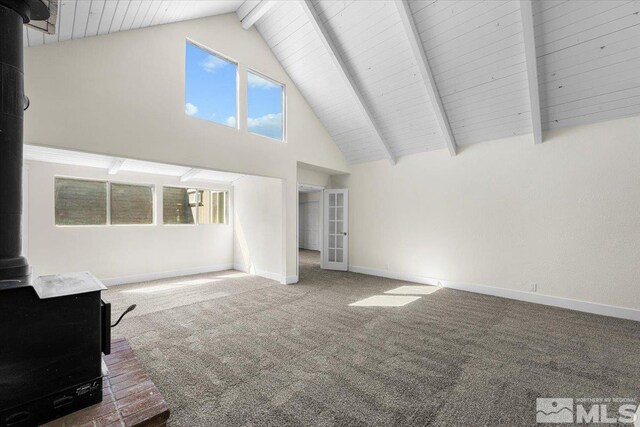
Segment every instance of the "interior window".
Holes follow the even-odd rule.
[[[107,182],[61,178],[55,178],[55,225],[107,225]]]

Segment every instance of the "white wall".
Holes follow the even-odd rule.
[[[178,178],[121,172],[116,175],[110,175],[101,169],[36,162],[28,162],[28,260],[38,275],[42,275],[78,271],[89,271],[109,284],[179,273],[191,273],[232,268],[233,258],[233,224],[191,225],[161,225],[162,199],[162,185],[185,186]],[[56,227],[54,216],[54,176],[109,180],[115,182],[147,184],[155,185],[155,202],[156,225]],[[232,189],[229,185],[190,181],[189,186],[206,189],[229,190],[233,201]],[[229,214],[234,213],[232,202]]]
[[[278,179],[246,176],[234,182],[234,253],[233,262],[236,269],[269,278],[284,283],[288,281],[284,264],[283,227],[282,217],[283,203],[283,182]]]
[[[640,147],[640,117],[631,118],[550,132],[542,145],[534,145],[529,135],[464,147],[454,159],[445,150],[403,157],[395,167],[383,160],[354,166],[350,178],[332,180],[335,187],[348,185],[350,197],[350,262],[352,266],[529,292],[529,284],[536,283],[541,294],[630,308],[640,309]]]
[[[300,193],[299,198],[299,248],[319,251],[321,248],[321,227],[320,196],[323,192],[316,192],[314,193]]]
[[[297,161],[348,173],[349,167],[344,157],[256,30],[243,31],[234,13],[220,16],[35,47],[25,50],[25,88],[32,104],[25,114],[25,143],[84,151],[123,157],[285,179],[284,210],[287,274],[295,276],[297,253]],[[249,67],[286,84],[287,104],[287,142],[283,143],[247,133],[246,125],[246,91],[239,92],[240,130],[186,116],[184,110],[185,43],[186,37],[238,61],[241,88],[246,88],[246,71]]]

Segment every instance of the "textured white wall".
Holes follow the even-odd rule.
[[[138,159],[280,178],[285,180],[285,199],[286,267],[289,275],[296,275],[297,236],[297,161],[340,171],[348,171],[346,160],[257,31],[242,29],[235,14],[219,16],[25,49],[25,87],[32,104],[25,114],[25,142],[29,144],[57,147]],[[239,90],[240,130],[186,116],[184,110],[185,41],[186,37],[238,61],[241,88],[245,88],[247,66],[287,85],[287,143],[278,142],[246,132],[246,91]]]
[[[115,182],[156,185],[155,214],[162,213],[162,185],[185,186],[178,178],[122,172],[111,176],[104,170],[92,168],[37,162],[28,162],[28,261],[37,273],[41,275],[80,271],[89,271],[101,279],[110,279],[214,267],[231,267],[233,260],[233,225],[162,225],[159,219],[157,225],[55,227],[54,176],[109,180]],[[193,181],[188,184],[197,188],[229,190],[232,195],[231,186]],[[233,204],[229,212],[233,214]]]
[[[284,280],[286,270],[284,265],[282,213],[283,209],[283,182],[278,179],[259,177],[244,177],[234,182],[234,265],[238,270],[245,271],[280,281]]]
[[[404,157],[394,167],[383,161],[353,166],[350,178],[332,180],[335,188],[347,184],[350,191],[350,265],[525,291],[535,282],[541,294],[640,309],[640,153],[640,117],[636,117],[550,132],[542,145],[534,146],[530,136],[511,138],[465,147],[452,159],[445,150]]]

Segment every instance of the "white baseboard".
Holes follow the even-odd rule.
[[[640,310],[565,298],[541,294],[482,285],[455,282],[416,275],[389,271],[357,266],[349,266],[349,271],[370,275],[443,287],[516,300],[568,309],[595,314],[631,320],[640,321]]]
[[[251,274],[272,280],[276,281],[282,284],[288,284],[297,282],[297,276],[284,276],[284,275],[263,270],[256,270],[253,272],[251,272],[249,267],[244,265],[238,264],[234,264],[233,269],[249,274]],[[295,282],[287,282],[293,277],[295,277]]]
[[[234,266],[230,263],[228,264],[222,264],[210,266],[199,267],[181,270],[144,274],[127,276],[105,279],[101,279],[103,284],[108,287],[132,283],[136,283],[163,279],[191,275],[215,272],[234,269]]]
[[[293,276],[287,276],[283,279],[285,280],[280,282],[283,284],[293,284],[298,283],[299,279],[300,278],[296,275],[291,275]]]

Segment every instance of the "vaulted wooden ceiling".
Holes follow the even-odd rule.
[[[246,29],[254,24],[349,161],[355,163],[384,159],[394,162],[399,157],[429,150],[446,149],[454,156],[458,146],[518,135],[533,134],[532,143],[545,140],[542,131],[640,114],[640,0],[528,0],[418,0],[406,2],[373,0],[197,1],[64,0],[62,5],[59,35],[34,38],[29,31],[27,42],[31,45],[101,34],[234,11]]]

